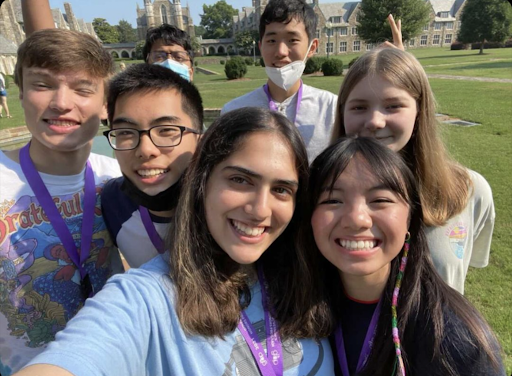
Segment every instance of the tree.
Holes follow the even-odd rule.
[[[480,42],[480,49],[479,54],[483,54],[483,49],[485,41],[494,42],[502,42],[510,35],[511,17],[512,19],[510,7],[505,0],[467,0],[461,18],[461,27],[457,39],[463,43],[467,43]]]
[[[230,5],[224,0],[221,0],[210,6],[203,4],[203,14],[199,16],[202,18],[200,24],[205,28],[205,32],[202,38],[209,39],[228,38],[232,36],[232,17],[239,12]]]
[[[193,37],[195,38],[191,38],[191,43],[192,49],[194,53],[200,51],[201,51],[201,44],[198,37]]]
[[[195,33],[196,37],[199,37],[204,35],[206,31],[204,27],[202,26],[194,26]]]
[[[259,37],[259,32],[255,30],[246,30],[246,31],[235,33],[235,43],[239,50],[245,50],[245,52],[250,51],[252,54],[253,42],[255,42],[255,48],[257,48],[257,44]]]
[[[135,46],[135,56],[137,60],[144,60],[143,49],[143,48],[145,44],[145,40],[140,40],[142,41],[138,41]]]
[[[95,18],[92,23],[95,31],[97,35],[102,42],[106,44],[119,43],[119,34],[116,27],[111,25],[103,18]]]
[[[429,22],[431,10],[431,4],[424,0],[362,0],[358,31],[361,39],[369,43],[381,43],[387,40],[392,40],[392,34],[387,19],[388,14],[392,14],[396,20],[402,19],[402,34],[404,42],[420,34],[425,24]]]
[[[121,43],[136,42],[138,38],[137,39],[136,31],[128,21],[124,20],[120,20],[118,25],[116,26],[119,36],[119,42]]]

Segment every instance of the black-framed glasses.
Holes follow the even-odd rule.
[[[164,51],[152,51],[151,53],[150,51],[150,56],[153,62],[162,62],[164,61],[170,56],[172,60],[182,63],[190,62],[191,60],[189,54],[185,51],[172,51],[168,52]]]
[[[120,128],[104,131],[103,134],[108,140],[111,147],[115,150],[119,150],[123,151],[128,150],[133,150],[139,146],[141,134],[147,133],[154,145],[158,147],[173,147],[178,146],[181,142],[184,132],[188,132],[196,134],[200,134],[200,132],[194,129],[183,126],[175,125],[159,125],[146,130],[141,130],[130,128]]]

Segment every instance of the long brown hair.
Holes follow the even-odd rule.
[[[406,91],[417,101],[418,113],[412,136],[406,146],[402,149],[401,153],[414,174],[418,183],[419,195],[423,208],[423,220],[427,226],[442,226],[451,218],[461,212],[466,206],[472,192],[472,182],[466,169],[450,158],[440,137],[435,113],[436,103],[424,69],[414,56],[406,52],[392,48],[380,48],[364,54],[353,64],[342,83],[338,97],[337,108],[331,143],[346,135],[344,121],[344,108],[350,93],[361,80],[368,76],[379,76],[390,82],[395,86]]]
[[[309,190],[310,200],[306,213],[311,218],[321,194],[325,189],[330,190],[353,158],[363,158],[381,183],[410,205],[409,227],[411,247],[398,300],[398,327],[402,344],[402,350],[408,371],[417,370],[414,360],[419,348],[426,348],[440,373],[431,373],[453,376],[457,375],[450,350],[458,340],[475,349],[489,359],[489,363],[498,368],[500,364],[494,335],[482,316],[464,297],[445,283],[437,273],[432,263],[426,238],[423,232],[421,205],[417,194],[414,176],[401,157],[374,139],[359,137],[338,140],[315,159],[311,167]],[[382,307],[371,351],[364,370],[359,375],[392,375],[395,356],[391,327],[391,301],[403,251],[391,263],[390,274],[382,296]],[[317,254],[318,261],[311,265],[323,273],[320,282],[324,288],[323,300],[332,313],[321,318],[333,331],[344,308],[343,289],[337,268],[321,255],[315,243],[310,223],[303,223],[297,245]],[[470,354],[460,354],[462,364],[471,364]],[[445,319],[452,313],[461,325],[453,325]]]
[[[310,272],[304,254],[296,251],[293,243],[296,233],[297,223],[303,219],[302,210],[307,199],[305,190],[309,175],[307,153],[301,137],[294,125],[281,114],[258,108],[245,108],[230,112],[217,119],[203,136],[189,167],[176,213],[174,231],[171,235],[171,277],[176,287],[176,310],[182,326],[187,333],[208,336],[222,336],[234,330],[239,322],[241,312],[251,301],[250,287],[251,281],[247,268],[233,261],[219,246],[210,234],[206,225],[205,201],[207,184],[213,169],[241,147],[251,147],[243,143],[249,136],[257,132],[271,132],[281,137],[294,155],[299,184],[295,199],[295,210],[291,221],[283,233],[264,253],[258,261],[262,267],[267,281],[269,298],[275,317],[280,323],[280,331],[283,336],[306,337],[326,336],[327,332],[323,332],[315,324],[314,313],[300,315],[299,307],[304,307],[310,299],[315,299],[317,284],[313,283],[315,279]]]

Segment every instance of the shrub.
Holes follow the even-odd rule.
[[[235,56],[230,59],[225,65],[225,73],[227,77],[229,80],[234,79],[242,78],[247,72],[247,67],[242,57]]]
[[[220,64],[223,65],[225,64],[225,60],[220,60]]]
[[[506,45],[504,43],[500,42],[485,42],[484,45],[484,49],[502,48]],[[474,42],[471,46],[471,49],[474,50],[480,49],[481,43],[479,42],[475,43]]]
[[[254,65],[256,66],[260,66],[261,64],[259,59],[257,59],[256,61],[255,59]]]
[[[306,74],[311,74],[320,71],[322,67],[322,63],[327,59],[320,57],[313,56],[315,57],[312,57],[306,61],[306,66],[304,72]]]
[[[341,60],[337,59],[333,58],[335,59],[328,59],[322,63],[322,69],[324,76],[341,76],[343,73],[343,63]]]
[[[350,62],[349,61],[348,68],[349,68],[357,61],[358,57],[353,58]]]
[[[265,67],[265,63],[264,62],[263,57],[260,57],[259,62],[260,60],[260,65],[263,67]]]
[[[197,68],[198,64],[198,60],[195,60],[194,62],[194,66],[196,66]]]
[[[246,57],[245,60],[244,59],[246,65],[252,65],[250,66],[254,65],[254,61],[253,58],[249,57]]]

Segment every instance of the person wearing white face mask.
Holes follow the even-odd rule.
[[[317,18],[312,8],[303,0],[270,0],[260,19],[259,31],[260,35],[259,47],[265,64],[265,69],[269,79],[265,85],[254,90],[225,104],[220,113],[224,113],[238,108],[250,106],[262,107],[281,112],[298,127],[306,145],[310,162],[322,151],[328,146],[332,125],[334,121],[337,98],[335,94],[303,84],[301,77],[304,70],[306,60],[314,54],[318,46],[319,41],[314,36],[317,26]]]

